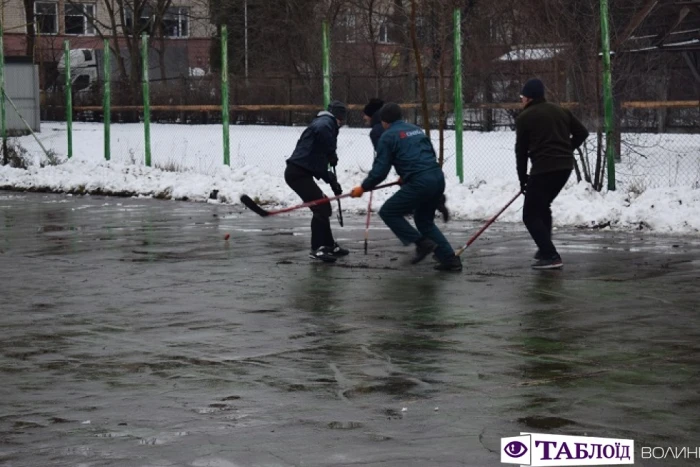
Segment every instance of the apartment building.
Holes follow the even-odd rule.
[[[71,49],[103,49],[104,39],[110,39],[113,45],[118,42],[121,49],[126,47],[126,37],[133,37],[141,30],[158,37],[157,43],[160,47],[185,49],[189,68],[208,69],[211,40],[215,32],[209,16],[207,0],[155,0],[151,2],[140,0],[36,0],[28,2],[21,0],[3,0],[1,16],[4,36],[4,51],[7,56],[34,56],[37,63],[49,70],[62,58],[64,40],[69,40]],[[25,4],[31,5],[31,11],[27,14]],[[135,10],[139,17],[135,18]]]

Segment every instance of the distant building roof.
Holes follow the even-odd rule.
[[[565,49],[562,47],[538,47],[534,48],[519,48],[511,51],[497,58],[496,61],[526,61],[549,60],[560,54]]]

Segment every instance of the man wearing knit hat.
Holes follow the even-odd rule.
[[[384,130],[381,124],[379,111],[384,104],[384,101],[378,98],[373,98],[364,106],[363,117],[365,123],[371,127],[370,136],[374,149],[376,150],[379,139]]]
[[[546,101],[544,83],[538,79],[530,79],[524,86],[520,95],[524,108],[516,120],[516,143],[515,147],[517,171],[522,191],[525,193],[523,212],[523,221],[538,248],[533,269],[560,269],[563,265],[562,259],[551,240],[552,230],[551,204],[568,181],[575,162],[573,152],[585,141],[589,133],[583,124],[567,109]],[[528,177],[528,158],[532,164]]]
[[[393,103],[388,103],[380,109],[380,116],[384,130],[377,146],[377,156],[370,172],[362,183],[351,191],[351,197],[356,198],[361,197],[365,191],[372,190],[386,178],[393,166],[402,181],[401,189],[385,202],[379,212],[380,217],[404,245],[416,244],[415,255],[411,262],[417,264],[434,251],[439,263],[434,269],[458,272],[462,270],[462,262],[434,222],[435,212],[444,194],[445,184],[444,174],[438,163],[432,144],[421,128],[403,121],[400,105]],[[404,216],[413,214],[416,228],[410,225]]]
[[[285,182],[306,202],[322,199],[325,195],[313,178],[325,180],[336,195],[340,195],[343,191],[334,173],[328,170],[328,166],[335,167],[338,162],[336,150],[339,130],[347,118],[347,108],[344,103],[334,100],[328,105],[327,110],[319,112],[302,134],[291,157],[287,159],[287,167],[285,171]],[[330,202],[309,208],[313,213],[311,224],[311,249],[310,258],[326,262],[335,262],[337,257],[349,254],[348,250],[341,247],[334,240],[330,224],[332,212]]]
[[[384,130],[381,122],[380,113],[381,108],[384,106],[384,101],[378,98],[371,98],[364,108],[363,120],[371,127],[370,138],[376,153],[378,142]],[[446,196],[443,194],[437,207],[437,209],[441,214],[445,222],[448,222],[450,218],[450,214],[446,204]]]

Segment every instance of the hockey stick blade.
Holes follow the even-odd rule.
[[[246,207],[262,217],[268,217],[269,213],[252,200],[248,195],[241,195],[240,200]]]
[[[495,215],[475,234],[460,248],[455,252],[455,256],[459,256],[491,225],[493,224],[500,215],[524,192],[520,191]]]
[[[293,211],[304,208],[311,207],[350,197],[351,193],[347,193],[330,198],[326,197],[303,203],[298,205],[276,210],[269,211],[264,209],[256,203],[247,195],[241,195],[240,200],[245,206],[262,217],[272,216]],[[385,188],[399,184],[398,181],[376,186],[372,191]]]

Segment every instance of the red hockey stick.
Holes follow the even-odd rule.
[[[523,192],[519,192],[494,216],[475,234],[467,241],[467,243],[456,252],[456,256],[460,256],[485,230],[515,201]]]
[[[352,196],[348,193],[341,195],[330,198],[326,197],[294,206],[277,210],[266,210],[261,207],[247,195],[243,194],[240,198],[241,202],[248,208],[257,214],[264,217],[280,214],[304,208],[311,207]],[[376,186],[372,191],[392,186],[399,184],[399,181]]]

